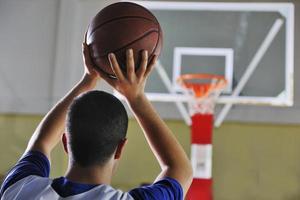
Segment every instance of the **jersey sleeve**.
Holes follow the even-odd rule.
[[[160,199],[169,200],[182,200],[183,198],[183,190],[180,184],[175,179],[171,178],[165,178],[151,185],[133,189],[133,190],[129,191],[129,194],[136,200],[162,200]]]
[[[28,153],[24,154],[14,167],[10,170],[5,178],[1,187],[0,193],[0,197],[2,196],[6,189],[18,181],[26,177],[31,175],[35,175],[43,177],[49,177],[50,169],[50,163],[46,156],[40,152],[36,151],[29,151]]]

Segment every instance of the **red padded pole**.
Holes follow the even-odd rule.
[[[213,114],[195,114],[192,116],[191,135],[191,145],[199,149],[204,149],[204,152],[211,151],[211,148],[206,147],[211,147],[212,143],[213,121]],[[195,170],[198,169],[194,167],[194,176],[192,184],[187,194],[186,199],[191,200],[212,200],[212,179],[211,175],[205,175],[201,178],[202,175],[196,175]],[[211,161],[211,157],[202,161],[203,166],[207,166],[211,167],[211,163],[209,166],[207,159]],[[202,159],[195,157],[190,159],[194,160]],[[207,172],[207,168],[203,167]],[[207,155],[211,155],[211,153]]]

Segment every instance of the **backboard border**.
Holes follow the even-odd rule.
[[[285,73],[285,90],[276,97],[236,97],[235,96],[236,100],[229,99],[228,97],[220,97],[217,103],[230,103],[237,104],[258,105],[281,106],[293,106],[294,90],[294,7],[293,3],[266,3],[254,2],[250,3],[242,2],[244,3],[230,2],[185,2],[163,1],[129,1],[131,2],[139,4],[151,10],[194,10],[217,11],[236,11],[265,12],[278,12],[287,19],[285,24],[286,30],[285,41],[286,39],[285,48],[285,64],[286,68]],[[160,93],[147,93],[150,100],[155,101],[160,101],[164,102],[166,100],[163,94],[160,99]],[[186,101],[187,98],[183,98],[176,94],[170,94],[170,101],[174,102],[179,101]]]

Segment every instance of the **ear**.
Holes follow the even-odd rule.
[[[68,154],[67,142],[67,138],[65,132],[62,137],[62,141],[65,152]]]
[[[116,152],[114,158],[115,159],[119,159],[120,158],[123,151],[124,147],[127,142],[127,138],[126,138],[122,140],[121,140],[117,147]]]

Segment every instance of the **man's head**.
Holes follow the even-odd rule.
[[[111,158],[120,144],[122,144],[125,139],[128,125],[128,117],[125,109],[121,102],[117,98],[112,95],[102,91],[91,91],[76,98],[70,107],[67,116],[67,136],[69,144],[69,150],[74,162],[82,167],[87,167],[105,164],[107,160]]]

